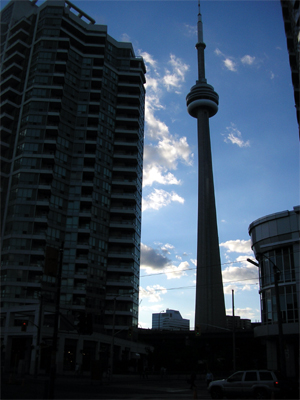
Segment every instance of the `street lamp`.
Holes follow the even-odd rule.
[[[263,254],[259,253],[256,254],[256,259],[259,261],[261,257],[265,257],[273,266],[274,282],[275,293],[276,303],[277,318],[278,326],[279,351],[280,366],[281,372],[284,378],[286,375],[286,366],[284,350],[283,330],[282,327],[282,317],[280,307],[280,302],[278,282],[281,271],[277,266],[270,258]],[[248,258],[247,261],[258,267],[259,267],[259,263],[257,263],[254,261]]]

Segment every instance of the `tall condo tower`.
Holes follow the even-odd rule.
[[[198,41],[196,45],[198,57],[198,79],[186,98],[188,114],[197,119],[198,149],[198,216],[197,261],[196,303],[195,318],[195,325],[200,325],[203,332],[216,329],[216,327],[225,327],[226,323],[226,319],[222,280],[219,247],[215,201],[210,140],[209,119],[217,113],[219,96],[211,85],[207,84],[205,73],[204,50],[206,46],[203,40],[203,34],[202,19],[200,11],[200,3],[199,1],[198,25]]]
[[[58,373],[74,369],[76,362],[88,371],[93,361],[106,358],[112,342],[109,333],[116,332],[126,340],[128,329],[138,328],[138,294],[139,282],[145,90],[144,86],[146,69],[142,57],[136,57],[131,43],[118,42],[107,33],[107,26],[96,24],[95,20],[68,0],[45,1],[38,6],[35,0],[9,1],[1,13],[1,117],[1,220],[2,224],[1,277],[2,336],[6,350],[5,367],[8,371],[17,360],[24,360],[25,370],[32,372],[40,342],[50,343],[54,324],[54,293],[60,293],[60,312],[58,359]],[[47,370],[52,348],[48,344],[40,351],[39,371]],[[64,246],[60,264],[61,268],[60,290],[55,287],[55,276],[57,269],[57,253],[63,242]],[[123,353],[116,339],[115,366]],[[131,357],[127,340],[126,356]],[[97,12],[102,13],[100,3]]]

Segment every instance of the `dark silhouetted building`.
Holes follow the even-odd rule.
[[[140,253],[145,84],[145,66],[142,57],[136,57],[131,43],[118,42],[108,35],[106,26],[96,24],[92,18],[69,1],[45,1],[39,8],[34,1],[10,1],[1,12],[1,208],[2,234],[2,334],[6,351],[6,365],[23,360],[25,370],[32,369],[38,346],[37,331],[41,327],[40,340],[44,345],[40,365],[41,370],[47,368],[48,343],[53,329],[55,284],[60,248],[62,256],[61,261],[60,322],[58,371],[73,369],[76,362],[83,363],[87,369],[100,352],[105,352],[108,336],[103,348],[99,335],[116,331],[128,332],[128,327],[137,327]],[[79,336],[76,330],[81,323],[83,335]],[[85,332],[91,334],[86,341]],[[22,329],[24,320],[29,323]],[[118,347],[120,353],[124,343]]]
[[[267,368],[275,370],[279,368],[279,323],[276,300],[276,291],[274,271],[274,265],[279,277],[278,282],[279,298],[283,338],[283,346],[285,358],[285,363],[287,376],[299,376],[299,317],[300,279],[299,234],[300,228],[299,219],[300,207],[296,206],[292,211],[285,211],[265,216],[251,223],[249,227],[249,234],[251,238],[253,251],[259,263],[260,292],[261,308],[261,326],[254,329],[255,337],[265,339],[267,351]]]
[[[299,126],[300,104],[299,106],[300,93],[299,89],[300,77],[299,53],[300,31],[300,4],[299,0],[281,0],[281,4],[284,23],[284,27],[286,36],[288,53],[289,53],[289,60],[291,71],[291,75],[294,91],[294,97],[298,124]]]

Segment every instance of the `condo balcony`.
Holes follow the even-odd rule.
[[[120,272],[128,274],[130,276],[134,276],[132,275],[136,273],[136,268],[132,265],[134,264],[124,263],[120,262],[120,263],[113,264],[109,264],[107,267],[107,271],[110,272]]]
[[[5,68],[7,68],[10,63],[15,63],[19,65],[19,66],[23,66],[24,61],[25,59],[25,55],[19,52],[20,51],[15,51],[15,52],[9,55],[3,62],[4,69]]]
[[[4,78],[2,75],[2,80],[0,88],[1,97],[0,97],[2,101],[7,98],[9,98],[9,100],[16,99],[20,99],[19,104],[21,101],[22,92],[18,90],[21,85],[20,84],[21,80],[16,76],[21,74],[21,70],[19,69],[14,72],[12,70],[8,70],[7,76]],[[12,65],[16,66],[16,63]],[[11,80],[14,79],[13,81]]]
[[[121,205],[111,205],[110,212],[113,214],[121,214],[132,215],[136,216],[138,213],[137,207],[135,205],[131,206]]]
[[[137,260],[138,258],[131,250],[127,250],[123,249],[125,250],[109,250],[108,253],[108,257],[111,258],[116,258],[114,259],[120,258],[125,260],[128,259],[132,259]]]
[[[123,135],[121,136],[115,135],[114,145],[116,151],[119,146],[121,147],[119,148],[126,148],[126,151],[132,151],[137,152],[137,149],[139,142],[135,140],[130,140],[123,137]]]
[[[29,45],[20,39],[18,39],[10,44],[9,47],[6,48],[6,52],[5,53],[7,58],[11,55],[17,51],[17,52],[21,52],[25,53],[27,49],[31,48],[30,47]]]
[[[27,30],[28,28],[28,31],[31,27],[32,22],[28,20],[25,18],[23,18],[14,25],[11,29],[10,34],[10,38],[12,38],[14,34],[20,32],[18,31],[22,29]]]
[[[29,34],[25,29],[21,28],[16,31],[13,31],[9,38],[8,43],[9,46],[13,44],[15,42],[20,40],[26,43],[27,42],[29,38]]]
[[[122,243],[127,244],[139,245],[138,241],[135,239],[134,235],[130,234],[126,235],[127,234],[110,234],[109,239],[109,243],[113,244],[111,243],[119,244],[117,243],[124,244]]]

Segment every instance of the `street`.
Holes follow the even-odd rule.
[[[196,381],[197,388],[196,391],[192,390],[187,382],[188,376],[182,375],[178,376],[176,375],[162,378],[159,376],[149,376],[149,378],[141,378],[136,375],[120,376],[115,374],[110,381],[98,382],[85,377],[57,377],[55,386],[54,399],[99,399],[103,400],[116,399],[179,399],[183,400],[196,398],[201,399],[211,399],[206,388],[205,382]],[[47,398],[47,388],[49,379],[45,377],[40,377],[36,380],[32,377],[27,377],[24,379],[19,379],[12,381],[12,379],[2,379],[1,395],[1,399],[43,399]]]

